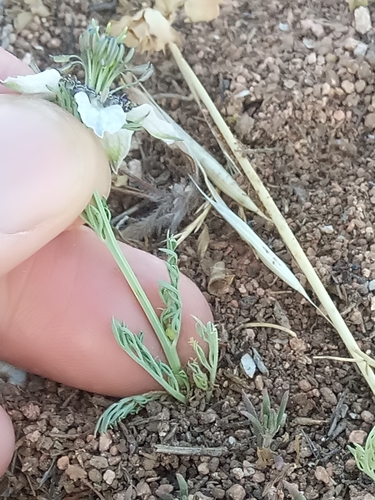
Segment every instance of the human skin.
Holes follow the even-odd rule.
[[[112,316],[123,322],[135,333],[144,331],[146,344],[154,356],[163,358],[162,350],[149,323],[107,248],[91,230],[81,225],[79,217],[95,189],[107,196],[110,186],[110,170],[98,139],[76,119],[52,104],[14,95],[0,85],[0,147],[0,359],[31,372],[80,389],[120,397],[141,393],[158,388],[154,380],[117,345],[111,329]],[[178,349],[182,361],[186,362],[194,354],[187,341],[196,336],[193,314],[205,322],[213,320],[205,298],[190,280],[182,275],[180,285],[183,308],[182,329]],[[158,282],[168,279],[165,264],[154,256],[120,243],[123,251],[156,311],[162,306],[158,291]],[[0,452],[0,475],[7,469],[14,447],[14,436],[9,416],[0,408]],[[0,78],[31,73],[31,69],[0,48]]]

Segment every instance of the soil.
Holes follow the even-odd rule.
[[[358,470],[348,449],[349,442],[363,442],[375,419],[375,402],[370,390],[353,364],[313,357],[318,356],[349,356],[338,335],[307,302],[281,282],[255,258],[253,252],[219,216],[211,212],[206,223],[209,240],[206,252],[198,251],[197,235],[189,237],[179,248],[181,270],[198,284],[211,304],[220,333],[221,352],[217,385],[210,405],[197,397],[186,408],[172,401],[154,403],[106,435],[94,438],[93,431],[98,417],[113,400],[71,389],[31,375],[25,389],[2,383],[1,399],[14,422],[17,435],[17,451],[9,471],[0,482],[0,496],[11,499],[68,500],[172,499],[178,497],[177,472],[186,477],[190,492],[199,498],[258,499],[303,498],[288,492],[288,482],[310,499],[374,500],[375,484]],[[211,23],[190,25],[178,20],[176,25],[183,37],[183,53],[239,139],[323,281],[363,351],[373,354],[375,303],[375,134],[375,28],[362,35],[356,30],[355,19],[344,0],[234,0],[223,6],[220,17]],[[79,35],[92,15],[102,23],[121,14],[125,7],[107,5],[107,10],[92,10],[95,5],[87,0],[44,1],[51,13],[45,17],[34,15],[32,21],[17,34],[13,22],[19,10],[29,10],[22,2],[0,1],[1,45],[28,62],[31,49],[41,69],[50,63],[49,54],[75,52]],[[150,56],[157,70],[146,86],[159,102],[200,143],[222,161],[222,154],[168,53]],[[146,181],[167,194],[172,184],[185,187],[189,165],[163,145],[140,134],[137,147],[131,153],[129,166]],[[241,414],[243,389],[258,410],[266,387],[276,408],[286,390],[290,391],[286,425],[274,440],[275,460],[269,466],[257,457],[256,442],[247,419]],[[246,214],[251,225],[309,288],[273,227],[257,217]],[[210,294],[208,284],[213,265],[219,261],[234,281]],[[241,358],[256,348],[265,366],[251,378],[242,369]],[[114,213],[121,213],[140,202],[140,198],[122,194],[119,188],[111,198]],[[146,198],[126,221],[129,228],[156,209]],[[154,252],[163,237],[144,224],[146,239],[135,243]],[[292,328],[297,338],[275,329],[249,327],[250,322],[275,323]],[[181,230],[194,217],[189,211],[183,222],[177,221]],[[191,197],[190,209],[201,201],[195,195]],[[158,445],[173,447],[163,453],[156,450]],[[372,23],[375,27],[375,7],[370,5]],[[181,456],[182,447],[194,448]]]

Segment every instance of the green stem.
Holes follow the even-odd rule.
[[[99,235],[103,240],[112,254],[116,262],[127,281],[155,332],[162,347],[169,365],[179,381],[179,374],[182,369],[181,363],[176,350],[170,343],[155,311],[132,269],[122,252],[116,239],[106,213],[104,209],[100,195],[95,190],[93,197],[97,210],[99,210],[102,220],[103,227],[102,231]]]

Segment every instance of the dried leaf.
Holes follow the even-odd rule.
[[[231,284],[235,276],[226,274],[225,266],[224,262],[217,262],[211,267],[210,271],[210,275],[208,285],[208,289],[209,293],[213,295],[218,296],[228,293],[230,284]]]
[[[203,259],[205,254],[207,250],[210,239],[209,232],[208,228],[206,224],[204,224],[203,228],[198,238],[198,256],[200,261]]]
[[[124,187],[128,186],[128,177],[125,173],[125,175],[114,175],[112,179],[112,182],[115,187]]]
[[[367,7],[368,5],[368,0],[348,0],[349,8],[350,11],[352,11],[361,6]]]
[[[258,448],[257,451],[258,460],[256,461],[256,465],[261,469],[267,468],[273,464],[273,453],[270,449],[266,448]]]
[[[221,0],[186,0],[184,8],[187,16],[191,22],[207,22],[211,21],[215,19],[219,16],[220,12],[220,7],[219,7],[222,2]]]
[[[165,17],[171,21],[170,17],[174,17],[175,14],[180,7],[184,4],[184,0],[155,0],[154,8],[162,13],[164,17]]]
[[[111,35],[118,36],[126,26],[129,29],[125,39],[125,44],[129,47],[137,47],[140,53],[147,52],[152,52],[164,50],[166,46],[169,42],[173,42],[177,43],[179,39],[177,32],[172,28],[170,23],[160,11],[149,8],[145,8],[132,16],[124,16],[118,21],[112,21],[111,28]]]
[[[288,318],[285,311],[283,309],[278,301],[275,301],[274,308],[274,315],[277,322],[282,326],[290,330],[291,326]]]
[[[317,466],[315,472],[315,476],[318,481],[322,481],[324,483],[328,485],[331,484],[331,478],[329,473],[328,472],[325,468],[321,466]]]

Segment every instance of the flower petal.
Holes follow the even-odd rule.
[[[13,77],[9,77],[0,82],[7,86],[7,87],[19,92],[27,94],[52,94],[54,89],[58,90],[58,85],[61,78],[60,73],[55,69],[48,69],[42,72],[24,76]]]
[[[152,107],[148,103],[132,108],[127,114],[127,118],[128,122],[137,122],[151,135],[156,138],[163,140],[165,143],[170,145],[176,141],[180,141],[183,139],[177,136],[178,134],[173,125],[164,120],[159,118]]]
[[[92,103],[85,92],[78,92],[74,97],[77,103],[80,116],[83,123],[88,127],[93,129],[96,134],[102,139],[106,131],[110,134],[114,134],[120,130],[126,122],[126,117],[125,113],[120,105],[115,105],[104,107],[98,104],[97,106]]]
[[[102,144],[107,155],[110,163],[111,167],[116,174],[122,162],[128,154],[131,146],[131,142],[133,134],[133,131],[125,129],[121,129],[113,134],[105,132],[102,140]]]

